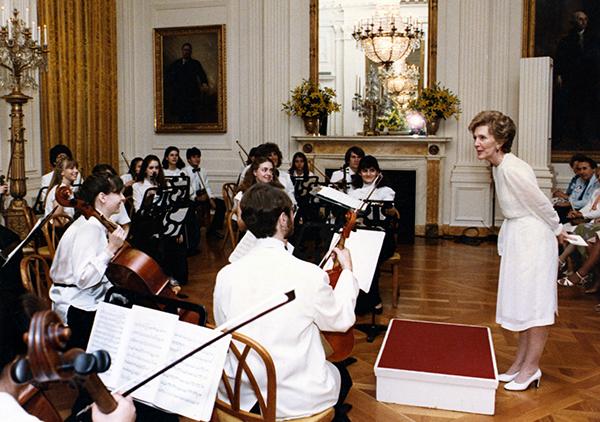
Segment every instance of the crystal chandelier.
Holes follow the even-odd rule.
[[[387,70],[396,61],[405,59],[414,50],[419,47],[423,34],[422,23],[417,22],[413,22],[412,18],[407,18],[400,21],[399,26],[396,26],[397,18],[393,16],[376,17],[376,16],[370,19],[361,21],[356,25],[352,34],[353,38],[357,41],[357,45],[363,49],[366,56],[372,61],[383,65]]]

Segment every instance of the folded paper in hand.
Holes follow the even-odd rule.
[[[570,243],[577,246],[582,246],[587,247],[588,243],[579,235],[574,234],[570,234],[566,236],[566,240]]]

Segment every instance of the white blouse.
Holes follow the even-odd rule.
[[[71,224],[62,237],[57,248],[50,271],[50,275],[54,283],[50,289],[49,295],[54,309],[65,322],[66,320],[68,306],[73,306],[86,311],[95,311],[98,303],[102,301],[106,292],[112,285],[104,275],[108,264],[113,255],[107,251],[108,240],[106,228],[94,217],[87,219],[81,216]],[[55,284],[66,285],[68,286],[59,286]]]
[[[137,212],[141,208],[145,193],[149,188],[155,187],[158,185],[153,184],[150,180],[146,178],[143,182],[137,182],[132,185],[133,194],[132,192],[134,210]]]

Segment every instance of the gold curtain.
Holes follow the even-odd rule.
[[[109,163],[116,167],[118,162],[117,109],[117,50],[116,27],[116,0],[38,0],[38,18],[41,25],[47,25],[48,37],[48,70],[42,73],[41,94],[41,120],[43,165],[49,167],[48,148],[60,143],[67,145],[72,151],[84,175],[89,174],[96,163]]]

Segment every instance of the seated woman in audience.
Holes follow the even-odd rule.
[[[568,201],[569,197],[573,191],[579,177],[578,170],[578,162],[585,158],[585,156],[581,154],[574,154],[570,159],[569,164],[574,174],[568,185],[566,190],[564,192],[560,189],[554,189],[552,193],[554,198],[558,198],[565,201]]]
[[[69,158],[65,155],[58,161],[51,181],[49,186],[49,190],[45,200],[45,215],[48,215],[57,205],[58,208],[55,214],[56,216],[65,215],[72,219],[74,215],[74,209],[69,207],[62,208],[56,200],[56,189],[60,186],[65,186],[72,187],[79,176],[78,163],[74,160]],[[61,220],[59,219],[53,219],[55,223]]]
[[[245,231],[246,227],[241,220],[241,211],[239,204],[242,198],[244,192],[248,190],[252,186],[257,183],[267,183],[284,190],[283,185],[279,182],[277,177],[274,174],[274,164],[269,158],[262,156],[255,158],[238,189],[234,198],[233,210],[235,211],[234,220],[238,222],[238,225],[241,231]]]
[[[381,212],[385,215],[380,218],[376,218],[375,221],[381,221],[386,233],[378,260],[378,265],[372,281],[371,288],[367,294],[361,291],[357,300],[356,311],[357,314],[364,314],[372,311],[379,314],[383,311],[382,301],[379,292],[379,280],[380,274],[379,265],[394,254],[396,245],[394,235],[392,228],[388,223],[389,217],[398,217],[399,213],[393,205],[389,208],[382,207]],[[360,160],[356,175],[353,178],[352,186],[348,193],[352,197],[363,200],[369,198],[369,200],[378,201],[393,202],[395,198],[395,191],[389,187],[385,186],[380,182],[374,190],[374,185],[381,172],[377,159],[372,156],[366,156]],[[372,212],[379,212],[378,208]],[[374,192],[369,197],[370,192]]]
[[[363,157],[365,157],[365,153],[363,149],[357,146],[352,146],[345,152],[344,164],[342,168],[332,173],[330,180],[331,183],[339,183],[345,192],[352,182],[352,177],[356,174],[360,162]]]
[[[137,177],[140,173],[143,160],[144,159],[140,157],[136,157],[131,161],[128,172],[120,176],[123,182],[125,187],[129,187],[133,185],[136,181]]]
[[[163,171],[165,176],[169,177],[185,175],[184,168],[185,168],[185,164],[181,158],[180,153],[178,148],[174,146],[170,146],[166,148],[162,162]]]
[[[309,170],[308,162],[307,158],[305,154],[301,152],[296,152],[293,157],[292,164],[289,169],[288,173],[292,179],[297,178],[304,178],[315,175]]]
[[[71,346],[85,348],[90,334],[97,305],[104,297],[111,284],[104,274],[109,262],[122,245],[125,238],[125,231],[120,227],[111,233],[94,217],[87,219],[81,216],[67,228],[59,243],[50,271],[50,278],[54,281],[49,293],[54,309],[72,330]],[[117,213],[124,198],[121,192],[123,187],[121,179],[117,176],[92,175],[86,179],[77,193],[78,197],[91,206],[107,218]]]

